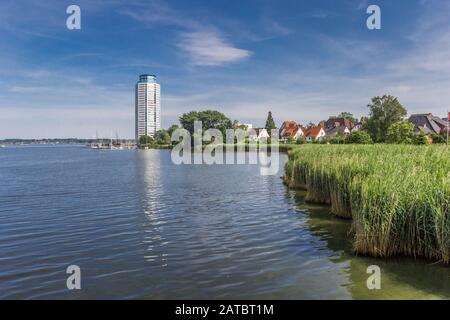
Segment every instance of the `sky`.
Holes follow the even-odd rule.
[[[91,138],[96,136],[107,137],[118,134],[122,138],[132,138],[134,134],[134,86],[140,74],[155,74],[161,86],[162,127],[177,123],[180,114],[194,110],[217,109],[233,120],[264,127],[267,111],[272,111],[277,125],[288,119],[305,124],[319,121],[346,111],[358,117],[369,114],[367,106],[373,96],[388,94],[397,96],[410,113],[432,113],[443,118],[450,107],[450,1],[432,0],[258,0],[182,0],[174,1],[152,0],[27,0],[19,1],[1,0],[0,5],[0,138]],[[67,6],[75,4],[81,8],[81,30],[70,30],[66,28]],[[381,30],[369,30],[366,25],[368,5],[377,4],[381,10]]]

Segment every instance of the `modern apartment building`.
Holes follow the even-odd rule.
[[[140,137],[147,135],[153,137],[155,137],[157,131],[161,129],[161,119],[160,86],[156,81],[156,75],[148,75],[144,74],[139,76],[139,80],[136,84],[135,91],[135,138],[138,143]]]

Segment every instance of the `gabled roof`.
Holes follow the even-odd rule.
[[[298,127],[294,128],[289,128],[285,129],[283,133],[282,132],[282,137],[291,137],[295,136],[300,129],[301,128]]]
[[[302,130],[305,134],[308,128],[302,125],[299,125],[299,128],[302,129]]]
[[[354,126],[353,121],[352,123],[349,119],[341,117],[330,117],[325,123],[325,128],[330,129],[339,126],[346,127],[350,129],[352,129]]]
[[[305,135],[307,137],[314,137],[314,138],[318,136],[321,130],[323,130],[322,127],[318,126],[316,127],[311,127],[306,130]]]
[[[281,127],[281,129],[289,128],[293,127],[297,127],[298,125],[296,121],[292,120],[288,120],[284,121]]]
[[[281,125],[280,134],[280,138],[286,138],[293,137],[297,134],[299,130],[302,130],[303,131],[299,125],[298,126],[297,122],[290,120],[286,120],[288,121],[284,121],[282,127]]]
[[[427,134],[440,134],[447,125],[446,121],[438,117],[434,116],[430,113],[426,114],[414,114],[410,116],[409,121],[415,125],[416,129],[423,132]]]

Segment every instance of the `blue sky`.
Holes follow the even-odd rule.
[[[94,137],[97,131],[105,138],[117,131],[121,137],[133,137],[134,101],[134,85],[140,73],[156,74],[162,87],[162,127],[169,127],[184,112],[209,108],[219,109],[231,118],[263,126],[268,110],[272,111],[278,124],[289,118],[305,124],[311,121],[316,122],[346,110],[359,116],[367,114],[367,104],[374,95],[391,94],[397,96],[410,113],[429,112],[444,117],[450,104],[450,2],[437,0],[407,0],[385,1],[348,0],[236,1],[192,0],[174,1],[114,0],[106,1],[85,0],[75,1],[47,0],[7,1],[0,2],[0,138],[61,137]],[[366,28],[366,9],[371,3],[381,6],[382,30],[371,31]],[[82,30],[67,30],[66,25],[66,7],[74,3],[81,7]]]

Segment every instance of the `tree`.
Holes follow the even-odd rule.
[[[372,98],[372,103],[368,105],[370,112],[370,116],[367,120],[364,126],[374,142],[387,142],[387,132],[390,126],[395,123],[402,120],[402,119],[407,113],[406,109],[401,105],[397,98],[389,95],[385,95],[379,98],[379,96]]]
[[[354,144],[371,144],[373,143],[372,139],[369,134],[363,131],[353,131],[347,138],[347,143]]]
[[[415,126],[411,123],[407,121],[398,121],[393,124],[388,128],[387,137],[387,141],[390,143],[404,144],[408,144],[412,143],[412,139],[414,134]]]
[[[269,110],[265,126],[265,128],[270,135],[271,131],[271,130],[276,129],[276,126],[274,120],[272,116],[272,112],[270,111]]]
[[[288,137],[287,142],[288,144],[292,144],[296,142],[295,141],[294,137]]]
[[[332,137],[326,142],[329,142],[331,144],[345,144],[346,142],[346,141],[345,137],[343,133],[337,133],[339,134],[334,137]]]
[[[248,126],[244,124],[240,124],[236,119],[233,123],[233,129],[238,130],[236,129],[240,129],[246,131],[248,130]]]
[[[306,139],[302,136],[301,136],[297,138],[296,143],[297,144],[302,144],[306,143]]]
[[[154,141],[152,137],[150,136],[146,136],[144,135],[139,138],[139,145],[143,145],[152,144]]]
[[[233,127],[232,121],[222,113],[218,111],[210,110],[204,111],[192,111],[188,113],[184,113],[179,119],[180,123],[183,128],[187,130],[193,135],[194,133],[194,121],[202,121],[202,130],[205,131],[208,129],[219,129],[224,136],[227,129],[232,129]]]
[[[174,124],[170,126],[167,130],[168,135],[171,137],[173,132],[177,129],[179,129],[179,126],[175,124]]]
[[[338,118],[342,118],[347,119],[354,124],[356,124],[358,121],[354,116],[352,113],[346,112],[341,112],[338,116]]]
[[[165,130],[158,130],[156,134],[156,143],[160,145],[167,145],[171,144],[171,138],[167,131]]]
[[[442,135],[438,134],[432,134],[431,136],[433,144],[441,143],[445,143],[446,142],[446,138]]]
[[[413,135],[412,139],[412,143],[418,145],[425,145],[431,143],[432,139],[428,137],[428,136],[421,132],[421,133],[414,135]]]

